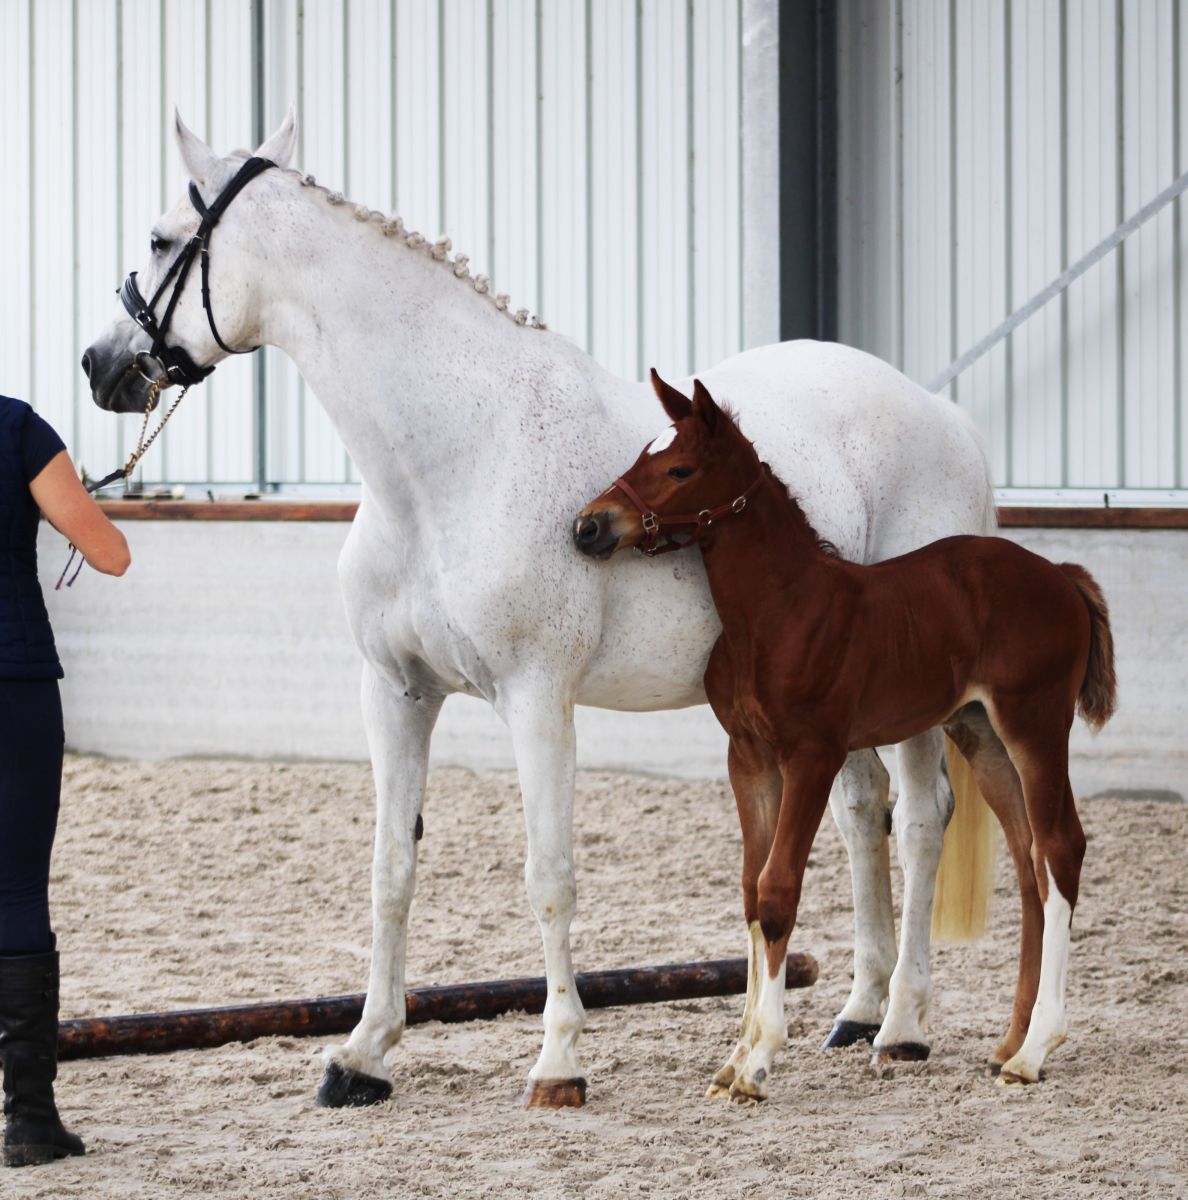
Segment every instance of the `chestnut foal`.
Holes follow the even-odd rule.
[[[774,1054],[786,1044],[783,971],[807,858],[836,774],[849,751],[897,743],[941,724],[970,763],[979,786],[1003,826],[1019,878],[1023,908],[1021,957],[1011,1027],[991,1059],[1004,1083],[1036,1082],[1046,1056],[1066,1038],[1065,989],[1070,927],[1085,844],[1067,774],[1068,737],[1075,709],[1096,730],[1110,718],[1116,701],[1112,638],[1102,593],[1086,571],[1072,563],[1057,566],[1009,541],[992,537],[952,537],[870,567],[843,561],[813,530],[797,502],[698,380],[691,401],[653,374],[653,386],[674,425],[647,446],[633,467],[578,515],[573,530],[578,549],[599,559],[632,545],[651,555],[698,543],[723,630],[709,658],[704,684],[714,712],[730,737],[728,765],[743,832],[743,898],[750,939],[751,979],[739,1042],[709,1089],[740,1100],[763,1099]]]

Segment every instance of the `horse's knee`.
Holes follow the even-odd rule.
[[[573,867],[566,863],[546,863],[530,857],[525,865],[525,883],[529,901],[538,920],[547,921],[571,918],[576,908],[576,887]]]
[[[830,794],[830,806],[835,821],[847,842],[852,840],[881,842],[889,833],[887,800],[889,792],[889,775],[878,756],[872,752],[866,755],[852,755],[840,771]]]

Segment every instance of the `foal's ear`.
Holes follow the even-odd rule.
[[[221,161],[205,142],[186,126],[175,107],[174,120],[176,141],[184,164],[191,179],[201,186],[205,185],[215,176]]]
[[[693,412],[693,406],[689,399],[661,378],[655,368],[651,368],[651,378],[653,389],[669,417],[674,423],[688,417]]]
[[[286,168],[289,164],[296,147],[297,133],[297,121],[295,107],[290,103],[285,117],[279,128],[263,142],[254,156],[272,161],[278,168]]]
[[[711,434],[715,433],[723,418],[722,412],[705,386],[697,379],[694,383],[692,406],[693,413],[702,419]]]

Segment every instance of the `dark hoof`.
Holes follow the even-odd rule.
[[[900,1043],[877,1048],[873,1060],[876,1065],[881,1065],[900,1062],[922,1062],[927,1060],[930,1054],[930,1047],[919,1043]]]
[[[826,1050],[851,1046],[860,1042],[872,1043],[879,1030],[879,1025],[862,1023],[845,1020],[837,1020],[830,1034],[821,1046],[821,1050]]]
[[[584,1107],[587,1085],[585,1078],[576,1078],[566,1080],[530,1080],[521,1100],[522,1106],[530,1109],[534,1108],[555,1109],[567,1107]]]
[[[316,1096],[317,1106],[334,1108],[349,1107],[361,1107],[380,1103],[390,1098],[393,1090],[389,1082],[345,1068],[332,1060],[326,1068]]]

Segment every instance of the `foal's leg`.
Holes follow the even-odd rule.
[[[923,1027],[931,992],[929,958],[933,899],[945,828],[954,807],[952,794],[940,771],[943,740],[939,730],[931,730],[897,746],[900,789],[893,816],[899,858],[904,876],[903,914],[898,961],[891,978],[888,1010],[874,1042],[875,1062],[916,1061],[927,1059],[930,1049]]]
[[[1030,1083],[1038,1081],[1041,1067],[1049,1054],[1066,1040],[1068,1029],[1065,1001],[1071,918],[1078,897],[1080,872],[1086,843],[1067,776],[1067,738],[1072,714],[1061,730],[1049,728],[1049,737],[1043,737],[1038,710],[1032,713],[1026,740],[1006,742],[1020,775],[1033,838],[1032,857],[1044,914],[1042,957],[1037,996],[1023,1045],[1002,1067],[1000,1078],[1003,1083]],[[1003,729],[1004,741],[1010,735]]]
[[[769,854],[779,814],[783,783],[774,755],[766,744],[751,735],[731,735],[728,757],[729,776],[736,801],[743,837],[742,887],[744,914],[748,932],[748,983],[739,1039],[732,1053],[714,1076],[706,1095],[711,1096],[726,1095],[752,1049],[757,1030],[754,1019],[764,944],[758,916],[758,879]]]
[[[845,843],[850,863],[854,898],[854,966],[851,993],[822,1049],[841,1047],[872,1039],[877,1035],[886,1007],[889,981],[896,964],[896,942],[889,867],[888,835],[890,824],[888,801],[889,777],[876,751],[870,750],[850,754],[834,782],[829,801],[832,815]]]
[[[998,1068],[1018,1051],[1025,1037],[1036,997],[1040,970],[1043,927],[1043,910],[1031,857],[1032,837],[1020,780],[1003,744],[993,729],[981,705],[970,705],[946,730],[969,761],[979,790],[1000,822],[1017,873],[1022,911],[1020,957],[1011,1021],[1003,1039],[989,1057],[990,1066]]]
[[[834,778],[844,759],[844,753],[829,747],[803,745],[781,765],[784,786],[775,838],[767,862],[759,876],[757,913],[764,944],[759,976],[759,989],[754,1008],[753,1046],[730,1088],[731,1098],[740,1101],[766,1099],[767,1081],[774,1056],[787,1042],[784,1002],[787,947],[795,922],[805,866]]]
[[[317,1097],[318,1104],[333,1107],[370,1104],[386,1099],[392,1092],[391,1076],[384,1062],[385,1053],[401,1038],[405,1025],[405,961],[408,915],[415,882],[416,828],[423,801],[431,734],[443,701],[442,697],[414,696],[385,682],[370,666],[363,667],[362,708],[375,779],[377,810],[372,876],[373,945],[368,988],[362,1016],[346,1043],[326,1050],[327,1065]]]
[[[570,927],[577,903],[572,850],[572,819],[575,767],[575,741],[572,704],[545,689],[539,692],[513,693],[501,710],[511,730],[522,795],[527,837],[525,879],[529,900],[539,925],[544,949],[547,995],[543,1017],[544,1038],[540,1056],[530,1072],[523,1102],[528,1107],[580,1107],[584,1102],[587,1082],[582,1077],[575,1048],[585,1020],[575,981],[570,948]]]

